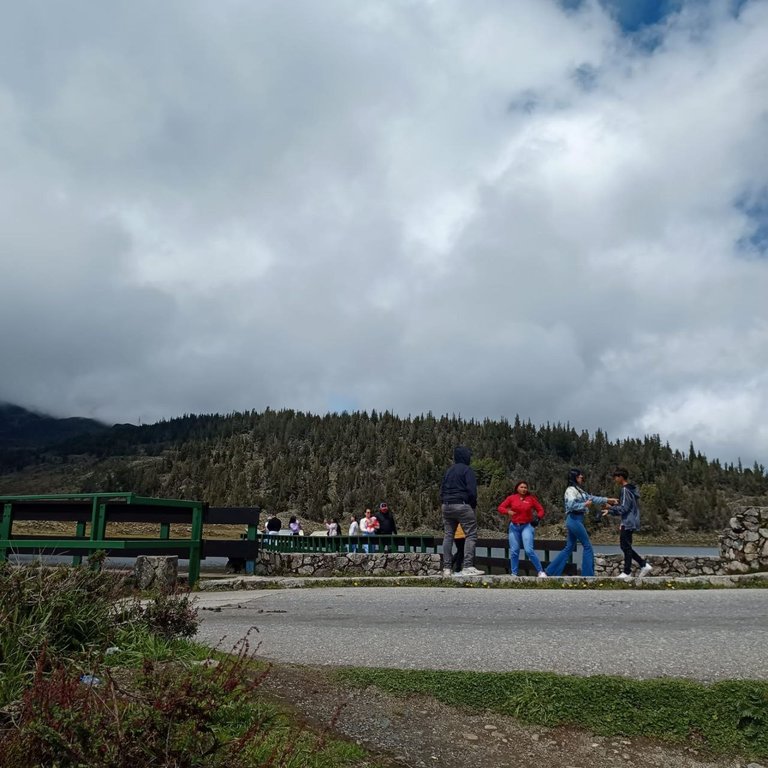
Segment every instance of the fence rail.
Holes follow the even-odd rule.
[[[130,557],[148,553],[180,556],[189,560],[189,584],[195,584],[199,579],[201,559],[214,556],[227,557],[240,557],[252,567],[258,552],[259,507],[209,507],[205,502],[143,497],[130,493],[105,493],[101,494],[64,494],[0,497],[2,516],[0,520],[0,562],[6,560],[9,553],[71,555],[74,564],[81,564],[83,552],[90,553],[98,550]],[[62,522],[74,524],[74,535],[49,536],[31,535],[14,535],[13,525],[20,521]],[[150,523],[158,526],[158,535],[153,537],[112,537],[107,535],[107,523]],[[238,540],[204,539],[204,525],[244,524],[246,531]],[[184,525],[189,534],[181,537],[171,537],[171,528],[173,524]]]

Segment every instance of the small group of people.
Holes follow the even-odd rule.
[[[397,527],[394,514],[386,502],[380,502],[376,513],[372,512],[371,508],[366,508],[363,516],[351,515],[348,532],[348,536],[354,536],[397,535]],[[376,551],[376,546],[372,543],[362,545],[363,551],[367,553]],[[357,552],[357,546],[350,543],[349,552]]]
[[[366,508],[363,516],[351,515],[348,530],[348,536],[353,537],[359,536],[392,535],[397,535],[397,526],[394,514],[386,502],[380,502],[375,513],[370,508]],[[267,535],[283,535],[283,523],[277,515],[273,514],[268,518],[263,532]],[[327,537],[338,537],[342,535],[342,526],[337,518],[324,520]],[[292,535],[305,535],[301,523],[296,516],[291,516],[288,525],[288,530],[284,533]],[[362,550],[367,553],[376,551],[375,544],[362,544]],[[357,552],[357,544],[349,544],[348,552]]]
[[[510,574],[518,575],[520,554],[523,550],[540,578],[561,576],[578,542],[583,546],[582,576],[594,576],[594,551],[583,519],[588,510],[599,510],[602,516],[612,515],[620,517],[620,546],[624,555],[624,566],[619,579],[630,579],[633,560],[640,566],[639,576],[647,576],[653,569],[633,548],[633,534],[640,527],[639,490],[629,480],[627,468],[617,467],[611,476],[620,489],[620,496],[615,498],[592,495],[584,489],[585,473],[577,467],[570,470],[564,497],[567,536],[564,548],[545,570],[534,549],[534,530],[546,513],[538,498],[530,493],[528,482],[520,480],[514,487],[514,492],[499,504],[498,513],[509,517],[509,540]],[[470,466],[471,452],[466,446],[457,446],[454,451],[454,464],[446,471],[441,484],[440,495],[444,527],[443,554],[443,576],[457,574],[467,576],[484,575],[474,564],[477,535],[477,479]]]
[[[268,535],[277,535],[282,533],[282,522],[278,516],[273,513],[268,519],[265,525],[264,533]],[[291,516],[289,520],[287,533],[291,535],[305,535],[300,520],[295,516]]]
[[[616,467],[612,474],[613,482],[620,487],[620,497],[603,497],[590,494],[584,490],[585,473],[577,467],[569,471],[569,482],[564,495],[567,537],[565,547],[550,564],[546,571],[548,576],[557,576],[561,575],[569,558],[576,548],[578,542],[583,546],[582,563],[582,576],[594,576],[594,551],[583,519],[587,511],[598,510],[602,517],[611,515],[620,517],[620,547],[624,555],[623,569],[618,578],[625,580],[631,579],[631,566],[633,560],[639,564],[639,577],[648,576],[652,571],[652,566],[633,549],[633,534],[640,526],[639,491],[634,484],[629,482],[629,471],[623,467]]]

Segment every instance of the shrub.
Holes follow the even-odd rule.
[[[119,682],[114,672],[108,669],[96,670],[96,684],[83,684],[78,671],[60,666],[47,673],[44,655],[39,658],[33,684],[25,694],[15,727],[0,733],[4,747],[0,759],[0,768],[52,765],[62,768],[92,766],[102,768],[134,768],[138,764],[150,764],[181,768],[200,766],[239,768],[248,765],[245,754],[263,739],[264,720],[254,708],[246,705],[262,678],[244,674],[244,658],[233,658],[213,668],[147,662],[131,676],[122,675]],[[233,708],[239,708],[240,734],[228,733],[227,719]]]
[[[19,697],[24,687],[28,683],[43,653],[50,664],[56,664],[57,660],[91,652],[110,643],[116,631],[113,606],[122,588],[122,578],[114,573],[98,572],[83,568],[27,566],[19,568],[3,565],[0,569],[0,706]]]

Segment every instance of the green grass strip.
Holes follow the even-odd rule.
[[[578,579],[572,580],[556,578],[519,580],[503,579],[493,576],[469,579],[410,577],[348,577],[331,576],[327,577],[280,577],[273,582],[262,582],[256,589],[295,589],[297,584],[287,583],[284,579],[291,578],[301,581],[301,588],[407,587],[490,589],[504,589],[584,591],[588,590],[611,591],[643,590],[648,591],[677,591],[731,589],[768,589],[768,578],[762,577],[744,578],[724,584],[714,584],[704,581],[669,578],[663,581],[659,580],[637,579],[631,583],[612,578],[602,578],[587,580]]]
[[[607,736],[649,737],[674,743],[692,743],[717,753],[740,754],[754,758],[768,757],[768,681],[729,681],[707,684],[679,679],[636,680],[607,676],[578,677],[536,672],[491,673],[444,671],[410,671],[354,668],[342,670],[335,674],[345,683],[364,687],[371,685],[396,695],[427,694],[449,705],[496,712],[514,717],[523,722],[545,726],[573,725]]]

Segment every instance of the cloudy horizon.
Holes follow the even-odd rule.
[[[684,451],[691,441],[711,459],[765,463],[768,446],[768,52],[768,0],[409,0],[181,1],[5,3],[0,39],[0,250],[4,279],[1,400],[57,415],[136,423],[194,413],[290,408],[318,413],[355,410],[427,413],[568,423],[579,429],[604,429],[612,440],[655,434]]]

